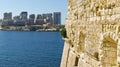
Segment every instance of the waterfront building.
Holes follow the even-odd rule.
[[[13,20],[3,20],[2,23],[3,26],[13,26],[14,25]]]
[[[29,19],[28,24],[30,25],[34,25],[35,18],[35,14],[31,14],[30,16],[29,14]]]
[[[12,18],[12,12],[6,13],[8,12],[4,13],[4,15],[2,23],[3,26],[10,26],[14,25]]]
[[[25,21],[21,20],[14,20],[14,25],[17,26],[25,26]]]
[[[28,17],[27,19],[28,13],[25,11],[24,11],[20,13],[20,19],[25,22],[26,25],[28,25]]]
[[[12,20],[12,12],[8,13],[7,12],[5,13],[4,14],[3,20]]]
[[[37,25],[43,25],[44,21],[43,16],[40,14],[38,14],[36,18],[35,23]]]
[[[47,14],[42,14],[44,21],[44,23],[54,24],[53,23],[52,13],[45,13]]]
[[[21,20],[20,16],[15,16],[13,17],[14,23],[14,25],[17,26],[25,26],[25,21]]]
[[[40,14],[38,14],[36,19],[43,19],[43,16]]]
[[[27,20],[27,17],[28,13],[26,12],[21,12],[20,15],[21,20]]]
[[[61,24],[61,12],[54,12],[53,15],[53,23],[54,25],[58,25]]]
[[[14,15],[13,20],[21,20],[20,17],[21,16],[15,16]]]
[[[29,19],[35,19],[35,14],[31,14],[30,16],[29,14]]]
[[[42,19],[36,19],[35,24],[38,25],[43,25],[44,24],[44,20]]]

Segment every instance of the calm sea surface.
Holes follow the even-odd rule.
[[[28,32],[12,31],[0,31],[0,67],[60,67],[60,63],[62,54],[63,46],[63,40],[62,40],[60,35],[59,32]]]

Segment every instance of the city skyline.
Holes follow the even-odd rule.
[[[42,14],[36,14],[38,15],[32,14],[28,15],[28,12],[22,11],[19,15],[13,16],[12,17],[12,12],[6,12],[3,14],[4,15],[2,20],[1,18],[2,27],[3,26],[16,26],[17,24],[17,26],[32,25],[39,25],[48,24],[57,25],[61,25],[61,12],[46,13]]]
[[[11,0],[10,2],[7,0],[0,0],[1,1],[0,8],[1,8],[0,12],[0,16],[1,20],[3,17],[3,13],[8,12],[12,12],[13,16],[20,15],[18,14],[22,11],[26,11],[30,14],[28,15],[33,14],[37,14],[35,15],[40,14],[48,13],[57,12],[61,12],[62,16],[61,15],[61,20],[62,24],[65,24],[65,20],[67,12],[67,0],[57,0],[59,1],[53,0],[50,1],[48,0],[41,1],[37,0]]]

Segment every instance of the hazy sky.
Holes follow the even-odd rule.
[[[27,11],[29,15],[30,14],[39,14],[46,13],[61,12],[62,14],[62,24],[66,23],[65,22],[65,20],[67,12],[67,0],[0,0],[0,18],[3,18],[3,13],[6,12],[12,12],[13,16],[18,15],[22,12],[20,11]]]

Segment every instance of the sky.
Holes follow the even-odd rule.
[[[62,14],[61,19],[62,19],[61,22],[63,24],[65,24],[65,20],[67,13],[67,0],[0,0],[0,16],[1,20],[3,17],[3,13],[8,12],[12,12],[13,17],[14,16],[18,15],[23,11],[27,11],[29,15],[30,14],[35,14],[38,15],[36,14],[50,13],[57,12],[61,12],[61,16]]]

